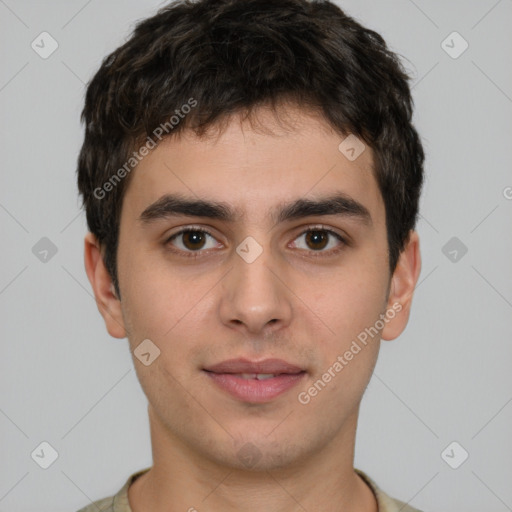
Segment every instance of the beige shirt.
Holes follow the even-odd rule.
[[[133,481],[139,476],[148,471],[151,468],[146,468],[131,475],[121,489],[114,496],[96,501],[78,511],[79,512],[132,512],[128,499],[128,488]],[[364,472],[355,468],[356,473],[367,483],[375,495],[378,505],[378,512],[422,512],[417,509],[411,507],[403,502],[390,497],[379,488],[374,481],[369,478]]]

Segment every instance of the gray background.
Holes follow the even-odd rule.
[[[512,173],[511,169],[512,101],[512,1],[347,0],[339,3],[352,16],[382,34],[414,76],[415,121],[427,152],[427,178],[421,204],[420,234],[423,264],[409,325],[400,339],[383,343],[377,368],[362,403],[354,464],[365,471],[387,492],[428,512],[512,511],[512,343],[512,266]],[[152,464],[146,402],[135,375],[127,341],[110,338],[98,313],[83,265],[84,214],[80,212],[75,183],[75,165],[83,134],[79,119],[85,86],[105,54],[123,42],[137,20],[154,12],[162,4],[155,1],[56,1],[0,0],[0,32],[2,55],[0,74],[1,163],[0,206],[2,237],[0,288],[1,328],[0,405],[0,511],[72,511],[118,490],[130,473]],[[45,440],[58,452],[58,459],[47,469],[40,468],[30,455]],[[30,46],[42,31],[48,31],[60,47],[44,60]],[[441,43],[455,30],[470,44],[467,50],[456,59],[447,54]],[[43,263],[31,250],[43,236],[49,238],[58,250]],[[453,440],[460,444],[444,458],[458,464],[465,448],[470,457],[455,470],[440,456]],[[461,40],[448,38],[452,53],[461,48]],[[452,237],[458,238],[453,247],[443,248]]]

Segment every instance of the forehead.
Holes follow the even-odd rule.
[[[277,115],[268,109],[260,108],[252,119],[243,119],[237,114],[227,119],[221,129],[214,128],[201,138],[188,129],[164,140],[140,162],[134,171],[125,195],[122,211],[132,217],[138,216],[150,205],[156,202],[166,194],[176,194],[193,199],[202,199],[231,205],[231,212],[241,220],[253,218],[275,220],[276,206],[300,198],[326,197],[340,192],[362,204],[372,213],[372,217],[383,213],[383,202],[374,177],[372,149],[353,136],[349,139],[338,133],[318,114],[295,107],[284,107]]]

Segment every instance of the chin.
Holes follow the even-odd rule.
[[[304,456],[304,447],[294,443],[289,438],[285,436],[281,439],[269,439],[267,434],[263,434],[259,436],[252,433],[234,442],[234,452],[219,454],[218,463],[240,471],[244,471],[259,472],[277,470],[284,468],[289,468]]]

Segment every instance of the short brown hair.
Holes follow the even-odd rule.
[[[116,259],[122,200],[130,177],[127,163],[144,141],[162,125],[174,125],[165,133],[166,138],[186,129],[192,129],[199,135],[229,114],[251,110],[265,103],[277,104],[287,97],[303,107],[316,108],[340,134],[354,133],[374,150],[374,173],[386,207],[389,269],[393,273],[410,231],[415,227],[423,178],[424,152],[417,132],[412,124],[413,101],[408,83],[409,77],[396,54],[390,51],[380,34],[362,26],[333,3],[319,0],[179,0],[161,9],[153,16],[138,23],[128,41],[106,57],[88,86],[81,119],[85,124],[85,136],[78,160],[78,188],[82,195],[89,228],[104,249],[104,261],[120,298]],[[181,107],[194,104],[186,115],[180,117]],[[180,118],[176,125],[170,121],[173,116]]]

